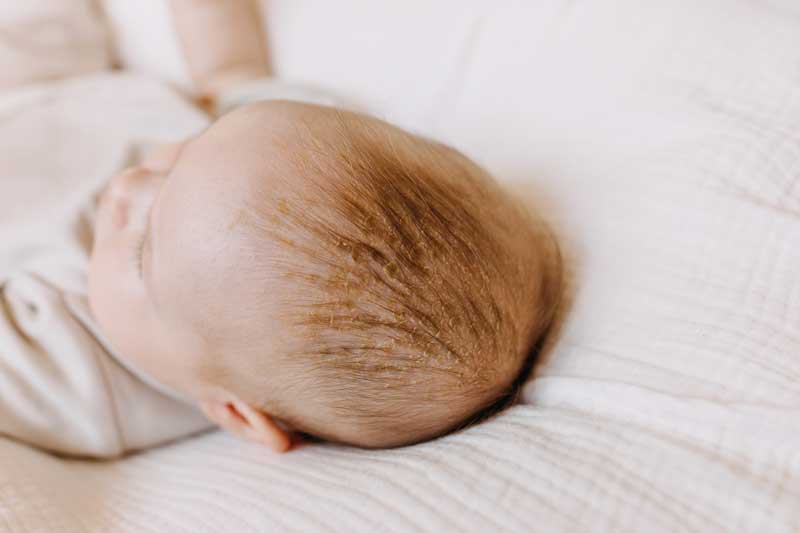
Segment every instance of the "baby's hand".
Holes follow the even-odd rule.
[[[213,114],[218,96],[239,83],[272,75],[268,60],[260,16],[256,0],[221,1],[217,0],[170,0],[174,22],[188,67],[197,91],[196,101],[200,107]]]

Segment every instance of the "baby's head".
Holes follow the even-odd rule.
[[[547,228],[512,201],[484,171],[455,150],[366,116],[325,107],[286,102],[267,102],[245,106],[223,117],[203,133],[115,177],[100,202],[89,279],[91,309],[110,344],[136,368],[200,404],[208,418],[238,434],[282,450],[288,447],[287,429],[364,447],[391,447],[431,439],[477,419],[512,401],[531,364],[532,355],[552,320],[562,288],[559,250]]]

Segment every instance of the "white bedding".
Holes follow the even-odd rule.
[[[570,304],[522,404],[481,426],[429,443],[399,450],[365,451],[315,444],[280,456],[217,432],[109,464],[61,460],[0,439],[0,532],[361,530],[424,531],[726,531],[795,532],[800,530],[800,58],[800,5],[793,1],[726,0],[478,2],[439,2],[426,19],[424,2],[399,3],[383,11],[371,2],[272,1],[271,35],[282,75],[333,87],[389,119],[453,143],[482,162],[521,195],[544,209],[564,241],[570,272]],[[0,146],[9,146],[7,111],[25,103],[0,93]],[[0,173],[25,171],[34,159],[19,157],[19,168],[1,168]],[[47,158],[54,146],[43,143],[29,149]],[[127,44],[135,43],[135,28],[128,28]]]
[[[71,0],[67,2],[54,2],[50,0],[27,0],[23,2],[5,1],[0,4],[0,89],[7,89],[29,83],[49,80],[103,70],[110,66],[110,53],[105,21],[94,0]]]

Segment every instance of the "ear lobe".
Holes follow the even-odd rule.
[[[265,445],[277,452],[286,452],[292,443],[288,432],[278,425],[269,414],[238,399],[232,399],[228,401],[212,400],[201,402],[200,406],[207,418],[218,425],[242,438]]]

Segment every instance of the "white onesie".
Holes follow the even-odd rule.
[[[0,252],[0,434],[60,454],[97,457],[114,457],[212,428],[194,405],[142,374],[111,349],[96,326],[88,308],[86,275],[92,237],[96,194],[113,174],[136,160],[136,148],[143,143],[174,142],[201,131],[209,121],[177,94],[159,83],[129,75],[108,74],[0,93]],[[329,103],[325,96],[266,80],[238,88],[222,100],[223,111],[254,99],[286,98]]]

